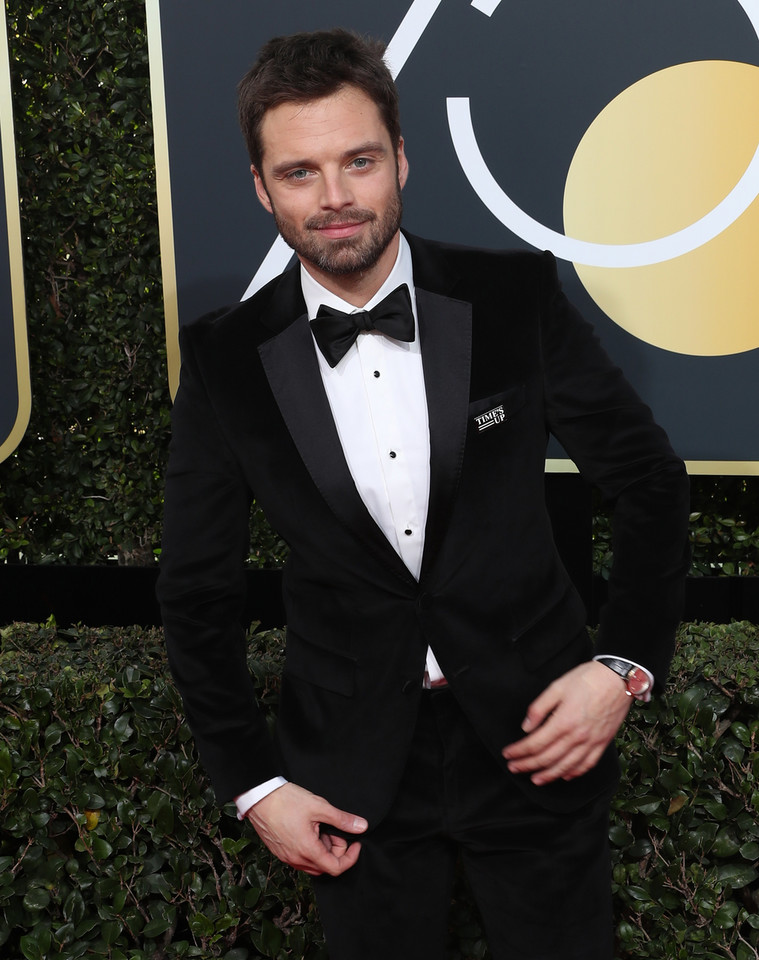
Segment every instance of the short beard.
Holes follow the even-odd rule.
[[[276,209],[272,208],[275,222],[282,237],[300,258],[312,264],[324,273],[340,276],[354,275],[366,271],[376,264],[400,228],[402,213],[402,202],[400,184],[381,217],[373,211],[359,208],[353,208],[344,212],[314,216],[305,221],[303,232],[298,232],[278,216]],[[364,237],[326,240],[314,232],[331,225],[366,222],[369,228]]]

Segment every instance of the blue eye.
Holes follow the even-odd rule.
[[[297,169],[288,174],[288,178],[294,180],[303,180],[307,177],[308,171],[304,169]]]
[[[366,169],[370,163],[370,158],[364,157],[358,157],[353,160],[352,163],[353,166],[358,169]]]

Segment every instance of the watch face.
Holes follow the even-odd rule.
[[[629,691],[632,696],[637,697],[646,693],[649,689],[651,685],[649,677],[640,669],[634,666],[627,675],[626,680],[627,686]]]

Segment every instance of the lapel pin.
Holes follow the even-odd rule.
[[[482,432],[507,420],[504,410],[503,405],[500,405],[474,418],[477,425],[478,432]]]

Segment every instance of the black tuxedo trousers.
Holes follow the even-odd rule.
[[[462,867],[480,913],[493,960],[609,960],[613,954],[610,861],[608,849],[608,795],[602,794],[577,810],[559,812],[544,809],[507,777],[484,746],[448,688],[423,693],[410,753],[397,795],[381,823],[360,837],[361,849],[356,865],[337,878],[322,876],[313,882],[331,960],[441,960],[447,955],[448,919],[456,870]]]
[[[440,245],[410,237],[430,430],[431,486],[422,570],[417,583],[367,513],[348,471],[320,377],[296,269],[286,272],[245,302],[203,318],[182,331],[182,377],[174,408],[159,591],[170,661],[202,759],[222,802],[280,773],[376,826],[393,804],[419,715],[426,646],[431,644],[455,697],[486,751],[506,770],[499,749],[517,737],[527,704],[555,678],[591,655],[583,607],[557,555],[544,502],[543,479],[547,436],[554,433],[582,472],[614,506],[614,563],[597,648],[647,665],[661,685],[667,674],[687,563],[687,478],[664,433],[560,290],[552,256],[518,252],[490,252]],[[276,736],[273,742],[257,708],[240,624],[250,504],[254,497],[291,548],[283,585],[287,616],[287,653]],[[582,809],[613,786],[617,767],[610,751],[595,769],[579,779],[535,788],[525,776],[511,778],[518,788],[546,809],[561,813]]]

